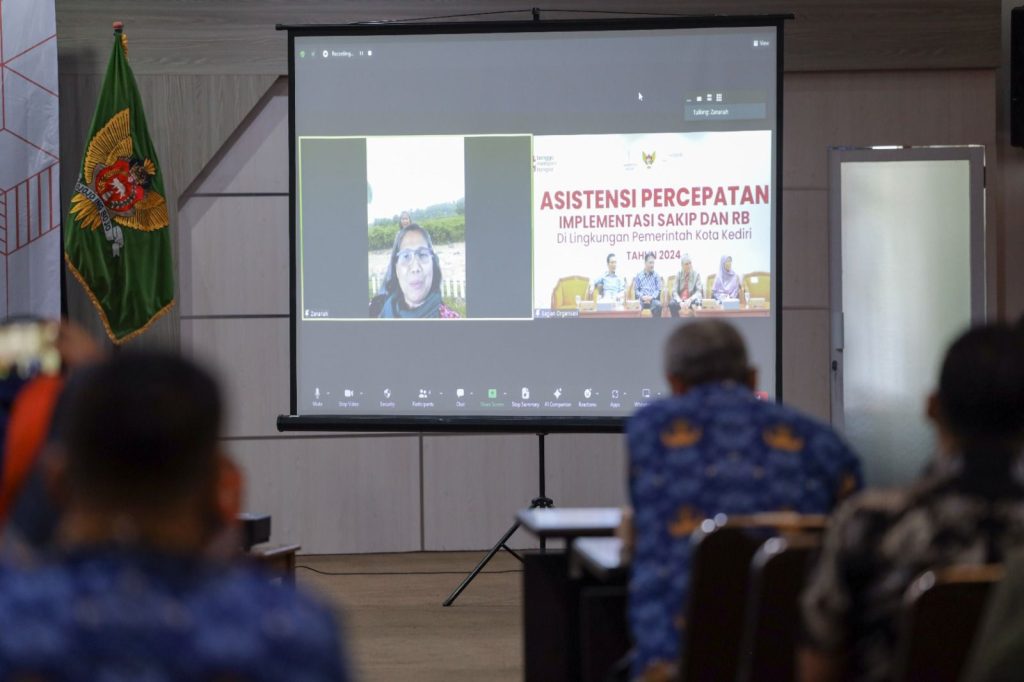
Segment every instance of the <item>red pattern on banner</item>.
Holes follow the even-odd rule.
[[[35,44],[23,50],[17,54],[10,57],[3,61],[7,63],[13,61],[19,57],[40,46],[51,40],[55,40],[57,34],[53,34],[48,37],[41,40]]]
[[[49,156],[55,160],[58,160],[58,157],[52,153],[9,129],[4,128],[3,131],[22,141],[24,143]]]
[[[54,216],[52,196],[55,189],[52,182],[54,166],[49,166],[5,192],[0,191],[0,254],[8,256],[61,226],[59,216]],[[44,212],[43,175],[46,175],[46,193],[48,207]],[[22,192],[25,197],[25,221],[23,224],[21,203]],[[35,195],[36,211],[32,210],[33,195]],[[25,239],[22,238],[21,225],[25,226]],[[13,242],[13,248],[8,250],[8,244]],[[13,219],[8,222],[8,215]],[[45,214],[49,219],[43,220]]]
[[[0,0],[0,135],[7,136],[43,153],[53,161],[46,167],[4,190],[0,187],[0,257],[6,261],[10,255],[60,228],[60,212],[53,207],[59,200],[53,170],[59,163],[59,157],[39,144],[8,128],[6,115],[7,103],[4,96],[7,79],[17,76],[34,88],[56,98],[57,93],[10,65],[11,62],[55,40],[55,32],[13,55],[6,55],[3,37],[3,10],[6,0]],[[11,299],[9,266],[4,268],[4,315],[9,311]],[[54,44],[45,49],[56,49]],[[34,134],[27,131],[21,131],[26,134]],[[44,200],[47,205],[44,211]]]
[[[59,96],[54,92],[45,86],[30,78],[16,69],[8,65],[4,68],[43,91],[55,97]]]

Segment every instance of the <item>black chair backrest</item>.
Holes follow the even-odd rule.
[[[689,598],[682,638],[681,679],[685,682],[707,682],[734,681],[738,672],[748,595],[751,560],[762,543],[781,532],[820,534],[827,518],[819,515],[802,515],[792,512],[767,512],[757,514],[727,516],[723,514],[704,521],[693,535],[694,546],[691,567]]]
[[[954,682],[958,680],[965,664],[991,588],[1002,576],[1002,565],[958,566],[926,572],[916,579],[905,595],[900,645],[897,657],[894,680],[940,682]]]
[[[683,635],[682,679],[688,682],[734,680],[736,675],[747,593],[749,568],[752,557],[770,532],[761,530],[724,525],[707,531],[698,531],[695,535],[686,622]]]
[[[758,549],[751,562],[749,593],[737,680],[755,682],[765,680],[795,680],[795,656],[799,626],[799,597],[814,557],[820,547],[820,534],[800,533],[770,538]]]

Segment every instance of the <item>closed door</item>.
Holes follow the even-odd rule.
[[[832,330],[832,421],[864,459],[866,477],[870,485],[904,484],[915,477],[927,463],[935,449],[933,430],[924,415],[926,398],[936,385],[940,362],[949,343],[972,322],[985,319],[984,155],[981,147],[832,150],[830,157],[830,251]]]

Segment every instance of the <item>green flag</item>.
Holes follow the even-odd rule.
[[[149,135],[137,86],[126,57],[126,40],[119,28],[115,33],[109,63],[88,136],[88,142],[64,226],[65,261],[70,272],[81,283],[96,309],[112,342],[122,344],[145,331],[157,319],[170,310],[174,303],[173,269],[168,214],[160,167]]]

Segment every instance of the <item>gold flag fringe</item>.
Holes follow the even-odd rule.
[[[144,325],[121,338],[117,338],[112,330],[105,312],[101,304],[83,276],[71,262],[69,254],[65,250],[64,259],[69,271],[81,285],[93,305],[96,309],[106,332],[112,343],[119,346],[135,338],[145,332],[158,320],[170,311],[176,303],[176,299],[172,299],[169,303],[152,315]]]

